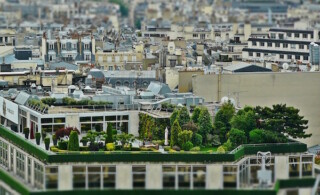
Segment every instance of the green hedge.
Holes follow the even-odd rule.
[[[294,179],[282,180],[278,180],[275,186],[275,190],[289,188],[312,188],[314,186],[316,178],[296,178]]]
[[[28,195],[29,194],[29,190],[22,184],[16,180],[6,172],[1,169],[0,170],[0,181],[4,182],[5,183],[17,192],[24,195]]]
[[[149,194],[156,195],[160,195],[164,194],[169,195],[194,195],[192,194],[211,195],[215,194],[224,195],[257,195],[255,194],[264,195],[276,195],[276,192],[273,190],[240,190],[230,189],[227,189],[223,190],[85,190],[63,191],[57,191],[39,192],[35,192],[30,194],[39,195],[59,195],[59,194],[78,195],[92,194],[99,195],[112,194],[123,195],[151,195]]]
[[[221,154],[189,153],[172,153],[164,154],[157,152],[82,152],[68,152],[57,154],[51,154],[26,140],[21,136],[16,135],[16,133],[3,127],[0,127],[0,136],[11,142],[15,145],[19,147],[40,160],[45,162],[52,163],[75,162],[147,162],[200,162],[204,163],[221,162],[232,162],[238,160],[246,155],[255,155],[259,151],[265,152],[269,150],[272,154],[287,153],[298,153],[307,151],[307,145],[297,142],[293,142],[286,144],[274,144],[252,145],[244,145],[238,149],[235,153]]]
[[[48,156],[49,154],[43,149],[42,149],[24,138],[24,137],[17,135],[16,134],[16,133],[1,126],[0,129],[0,136],[4,138],[20,148],[25,151],[29,154],[36,157],[40,160],[42,161],[46,161],[48,160]]]

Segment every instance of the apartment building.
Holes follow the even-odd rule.
[[[319,42],[319,34],[317,30],[303,30],[289,29],[271,28],[269,31],[268,38],[252,38],[252,37],[248,39],[248,47],[242,50],[242,59],[245,61],[268,61],[284,63],[285,62],[289,63],[294,62],[299,64],[305,64],[309,63],[309,46],[311,42]]]

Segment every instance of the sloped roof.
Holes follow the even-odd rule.
[[[21,91],[17,96],[14,101],[16,103],[21,105],[25,105],[25,104],[28,100],[30,98],[30,94],[29,94],[25,92]]]

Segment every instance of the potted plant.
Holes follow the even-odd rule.
[[[29,131],[30,133],[29,128],[24,128],[23,134],[24,133],[26,139],[30,138],[29,137]]]
[[[37,145],[40,145],[40,140],[41,136],[40,132],[37,132],[36,135],[36,141]]]
[[[87,137],[83,137],[80,141],[83,145],[83,146],[87,146],[88,140],[88,138]]]
[[[50,142],[50,138],[48,137],[47,136],[44,140],[46,150],[49,150]]]
[[[53,134],[52,137],[52,139],[54,146],[57,146],[57,138],[55,134]]]
[[[46,133],[43,129],[41,133],[42,137],[42,140],[44,140],[46,136]]]

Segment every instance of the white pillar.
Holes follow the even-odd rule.
[[[162,189],[162,165],[160,164],[148,164],[150,165],[146,165],[146,189]]]
[[[207,165],[206,185],[206,189],[222,189],[223,187],[223,166],[218,164],[209,164],[211,165]]]
[[[116,189],[132,189],[132,166],[128,164],[120,164],[116,166],[118,167],[117,168],[116,173],[117,173],[116,178]]]
[[[72,167],[71,165],[59,165],[58,168],[58,190],[72,190],[73,186]]]
[[[275,156],[275,181],[279,179],[288,179],[289,177],[289,170],[288,157],[284,156]]]

